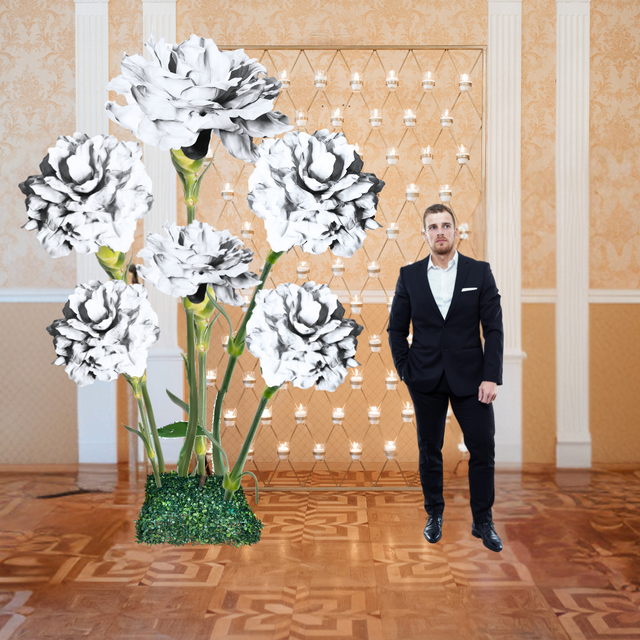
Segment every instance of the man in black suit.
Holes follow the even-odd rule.
[[[442,449],[449,400],[462,430],[466,447],[470,452],[469,469],[470,503],[473,516],[472,535],[482,539],[485,546],[494,551],[502,550],[502,543],[494,528],[491,508],[494,502],[495,424],[492,403],[496,396],[497,386],[502,384],[503,332],[500,298],[489,264],[466,257],[456,251],[457,228],[454,213],[447,207],[437,203],[425,211],[423,236],[432,253],[421,261],[401,267],[388,323],[389,341],[395,366],[400,377],[407,385],[414,404],[419,451],[419,469],[428,519],[424,534],[428,542],[435,543],[441,539],[444,507]],[[411,348],[407,341],[410,323],[414,324]],[[484,350],[481,342],[480,323],[484,339]]]

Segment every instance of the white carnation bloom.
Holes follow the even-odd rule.
[[[84,254],[97,252],[103,244],[115,251],[127,252],[133,242],[137,221],[150,211],[153,200],[151,193],[151,181],[141,160],[141,149],[137,143],[119,141],[113,136],[100,135],[90,138],[85,134],[76,133],[72,136],[61,136],[40,165],[41,175],[33,175],[19,185],[26,197],[26,204],[29,221],[22,227],[31,230],[38,229],[37,238],[53,258],[69,255],[72,248]]]
[[[330,249],[336,255],[349,258],[363,245],[367,231],[382,226],[374,219],[378,202],[378,194],[385,184],[373,174],[362,172],[363,163],[354,146],[347,143],[344,134],[321,130],[312,135],[302,132],[290,132],[281,139],[264,141],[259,148],[260,156],[249,179],[249,205],[256,215],[265,220],[268,241],[274,251],[287,251],[298,244],[304,252],[318,254]]]
[[[235,157],[253,163],[257,156],[253,137],[274,136],[290,129],[288,117],[279,112],[272,112],[274,101],[278,96],[281,85],[274,77],[266,77],[266,68],[241,50],[220,52],[211,39],[191,35],[189,39],[179,44],[169,44],[162,40],[157,43],[150,37],[147,46],[153,58],[149,61],[140,55],[124,56],[121,64],[122,74],[109,83],[108,88],[121,94],[126,98],[127,106],[121,106],[114,102],[108,102],[106,106],[110,118],[131,131],[142,141],[165,150],[182,148],[187,157],[205,157],[211,133],[218,135],[228,152]]]
[[[243,304],[243,299],[236,289],[252,288],[261,282],[258,275],[248,271],[254,253],[243,246],[241,241],[227,230],[217,231],[205,223],[196,220],[184,227],[166,224],[164,228],[168,235],[150,234],[147,238],[146,247],[137,255],[146,260],[147,266],[138,266],[138,271],[144,279],[151,282],[162,292],[175,297],[195,296],[194,303],[204,300],[206,287],[210,285],[221,302],[237,306]]]
[[[344,381],[348,368],[359,365],[354,358],[357,346],[357,337],[364,328],[351,319],[344,319],[344,308],[327,285],[317,285],[313,282],[308,282],[300,286],[288,283],[281,284],[274,290],[261,290],[256,297],[256,306],[248,323],[246,343],[250,352],[260,359],[263,378],[268,386],[278,386],[289,380],[293,386],[306,389],[314,385],[321,390],[333,391]]]
[[[94,380],[109,381],[116,379],[121,373],[134,377],[141,377],[146,369],[148,351],[159,338],[158,317],[147,298],[146,289],[141,285],[127,285],[124,281],[112,280],[104,284],[94,280],[78,286],[68,300],[63,311],[65,317],[54,321],[46,330],[54,337],[54,346],[58,357],[53,363],[57,365],[65,365],[65,369],[70,378],[80,386],[91,384]]]

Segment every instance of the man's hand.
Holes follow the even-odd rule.
[[[479,388],[478,400],[483,403],[488,404],[494,401],[497,395],[497,385],[495,382],[487,381],[482,381],[482,382]]]

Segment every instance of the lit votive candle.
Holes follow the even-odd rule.
[[[399,84],[399,79],[396,75],[394,70],[390,70],[387,76],[386,81],[387,86],[389,90],[394,91],[396,90]]]
[[[350,81],[350,86],[353,92],[361,91],[363,86],[363,79],[361,75],[357,72],[352,74]]]
[[[367,267],[368,275],[371,277],[377,277],[380,273],[381,269],[378,263],[374,261],[374,262],[369,263]]]
[[[350,453],[352,460],[360,460],[362,453],[362,445],[357,442],[351,442],[350,449]]]
[[[235,426],[237,417],[237,412],[236,408],[231,410],[228,410],[224,412],[223,416],[226,427],[231,427]]]
[[[377,109],[372,109],[374,110],[370,110],[370,116],[369,120],[372,127],[380,127],[382,124],[382,116],[381,112]]]
[[[358,390],[362,388],[363,377],[360,371],[356,368],[350,378],[350,381],[352,389]]]
[[[406,188],[406,199],[410,202],[414,202],[418,200],[419,194],[419,187],[411,182]]]
[[[465,146],[461,144],[456,155],[457,160],[460,165],[468,164],[470,157],[469,150]]]
[[[469,237],[471,231],[470,230],[470,225],[467,223],[460,223],[458,226],[458,234],[460,239],[463,240],[467,240]]]
[[[412,344],[413,340],[413,336],[410,332],[407,337],[407,341],[410,347]]]
[[[458,445],[458,450],[462,453],[464,454],[468,452],[468,449],[465,444],[464,441],[460,441]]]
[[[222,197],[225,201],[229,201],[233,199],[234,195],[234,190],[231,184],[227,182],[228,183],[225,183],[224,187],[221,192]]]
[[[435,79],[430,71],[428,71],[423,74],[422,86],[425,91],[429,90],[434,89],[436,84]]]
[[[243,303],[241,308],[243,313],[245,313],[248,311],[251,299],[251,297],[247,295],[243,295],[245,296],[242,296],[243,300]]]
[[[359,155],[362,160],[364,153],[364,152],[363,148],[357,143],[355,143],[355,152]]]
[[[296,423],[301,424],[305,422],[307,417],[307,412],[306,408],[302,405],[300,404],[296,409],[295,413]]]
[[[396,149],[397,148],[392,147],[387,150],[386,160],[389,165],[393,165],[397,164],[399,157],[399,155]]]
[[[385,441],[384,446],[384,450],[386,457],[390,460],[395,459],[396,455],[396,446],[395,441]]]
[[[289,456],[290,450],[288,446],[288,442],[282,442],[284,443],[279,443],[277,449],[278,456],[280,460],[287,460]]]
[[[372,352],[380,352],[381,350],[381,337],[375,334],[369,337],[369,344]]]
[[[229,335],[222,335],[221,338],[222,345],[225,349],[228,345],[229,341]]]
[[[472,82],[468,74],[461,74],[459,83],[459,87],[461,91],[469,91],[472,87]]]
[[[282,85],[282,89],[288,90],[290,87],[291,82],[287,72],[286,70],[282,70],[279,75],[279,79]]]
[[[332,265],[332,271],[334,276],[341,276],[343,275],[345,271],[345,267],[341,259],[339,257]]]
[[[337,108],[332,111],[331,120],[332,126],[337,127],[341,127],[344,121],[344,117],[340,108]]]
[[[216,382],[217,378],[217,370],[213,369],[215,370],[207,370],[206,377],[207,382],[207,386],[214,386]]]
[[[255,385],[256,380],[255,379],[255,374],[252,372],[247,372],[243,374],[243,383],[246,389],[247,388],[253,388]]]
[[[250,239],[254,234],[254,231],[250,222],[246,221],[243,225],[241,232],[242,237],[246,239]]]
[[[452,190],[450,186],[448,185],[441,185],[439,189],[439,195],[442,202],[447,202],[451,200],[452,194]]]
[[[390,223],[386,230],[387,231],[387,235],[389,240],[397,240],[399,233],[399,228],[398,223],[392,222],[394,223]]]
[[[380,414],[381,416],[380,408],[376,406],[370,406],[368,412],[368,417],[371,424],[378,424],[380,420]]]
[[[404,422],[412,422],[415,414],[413,406],[411,403],[407,402],[405,406],[402,411],[402,418]]]
[[[357,314],[361,313],[362,307],[362,302],[358,295],[354,295],[350,302],[351,310],[351,312]]]
[[[324,460],[325,454],[325,444],[323,443],[315,443],[313,449],[314,456],[316,460]]]
[[[397,386],[398,382],[398,378],[394,371],[388,371],[385,379],[386,385],[388,390],[395,390]]]
[[[409,109],[404,112],[404,122],[405,126],[410,127],[414,127],[416,123],[416,116],[411,109]]]
[[[388,296],[387,306],[388,308],[388,310],[390,313],[393,302],[394,295],[390,295],[392,296]]]
[[[297,269],[297,274],[299,278],[305,278],[308,276],[310,268],[308,264],[308,263],[303,261],[298,264]]]
[[[315,75],[314,81],[316,88],[320,89],[324,89],[327,85],[327,77],[326,73],[322,70],[318,70]]]
[[[297,109],[295,113],[295,118],[296,126],[301,127],[307,126],[306,125],[308,121],[307,115],[305,111],[301,109]]]
[[[446,128],[448,128],[452,126],[453,122],[453,118],[450,114],[449,110],[445,109],[442,114],[440,119],[441,127]]]
[[[345,416],[344,409],[339,407],[335,408],[333,408],[332,415],[332,419],[335,424],[339,424],[343,421]]]
[[[250,448],[248,452],[246,460],[249,461],[253,461],[254,455],[254,449],[252,448]]]
[[[264,410],[261,417],[261,421],[263,425],[267,426],[271,424],[272,416],[272,409],[268,407],[264,409]]]
[[[421,150],[421,160],[424,165],[431,165],[433,158],[433,150],[429,145]]]

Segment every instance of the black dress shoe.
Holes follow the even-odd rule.
[[[442,514],[429,515],[424,532],[424,536],[427,541],[431,543],[437,543],[441,539],[442,533],[442,526],[443,518]]]
[[[495,552],[501,551],[503,547],[500,537],[497,535],[492,520],[484,523],[473,523],[471,532],[474,537],[481,538],[485,547]]]

